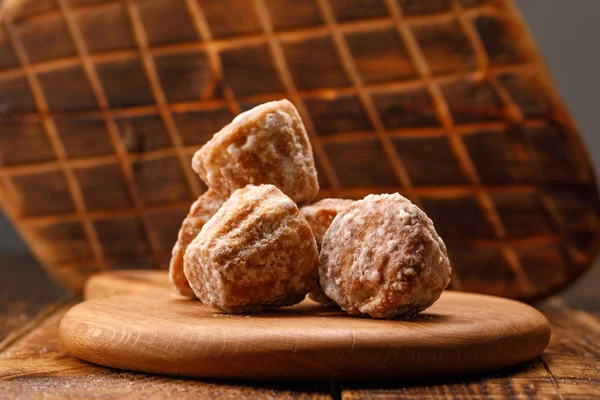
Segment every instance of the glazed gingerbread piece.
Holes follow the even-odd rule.
[[[310,225],[316,240],[319,252],[321,248],[321,243],[324,236],[331,223],[338,213],[353,203],[353,200],[331,198],[327,198],[303,207],[300,210]],[[326,296],[320,286],[319,286],[309,294],[311,299],[324,305],[333,306],[338,305]]]
[[[204,226],[201,232],[187,248],[184,258],[184,270],[194,294],[205,304],[227,312],[254,312],[292,305],[301,301],[317,284],[318,251],[314,237],[308,223],[292,200],[273,185],[248,186],[234,192],[218,211]]]
[[[401,315],[413,315],[427,308],[437,300],[450,281],[451,268],[445,245],[436,232],[432,222],[423,211],[399,194],[370,195],[352,204],[336,216],[323,239],[320,257],[319,274],[321,286],[325,294],[347,312],[356,315],[367,315],[377,318],[390,318]]]
[[[308,202],[316,196],[319,189],[312,149],[306,130],[294,105],[286,99],[262,104],[237,116],[232,122],[212,137],[193,157],[192,166],[204,182],[210,187],[226,195],[249,184],[273,184],[296,202],[301,203]]]
[[[172,250],[172,255],[169,268],[169,276],[174,288],[175,292],[183,296],[194,298],[196,297],[189,284],[183,269],[184,253],[188,246],[196,237],[204,225],[218,210],[227,198],[221,195],[212,189],[209,189],[193,203],[187,216],[184,220],[178,234],[178,239]]]

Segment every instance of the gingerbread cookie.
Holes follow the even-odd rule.
[[[169,269],[169,276],[176,292],[181,295],[194,298],[196,297],[189,285],[183,269],[183,259],[185,251],[190,243],[194,240],[204,225],[218,210],[227,198],[219,194],[210,188],[193,203],[187,216],[184,220],[179,231],[177,242],[173,248]]]
[[[331,223],[337,214],[354,202],[353,200],[331,198],[329,199],[324,199],[313,204],[302,207],[300,210],[307,220],[314,234],[319,251],[321,248],[321,243],[324,236]],[[311,299],[324,305],[333,306],[337,304],[327,297],[320,286],[319,286],[309,294]]]
[[[348,313],[358,315],[369,315],[376,318],[390,318],[400,315],[413,315],[425,309],[434,303],[450,282],[451,269],[445,245],[435,230],[432,222],[423,211],[399,194],[370,195],[354,203],[338,214],[324,236],[321,249],[319,270],[320,282],[325,294]]]
[[[301,301],[317,284],[318,251],[314,237],[308,223],[292,200],[273,185],[248,186],[234,192],[218,211],[204,226],[201,232],[187,248],[184,258],[184,272],[195,294],[203,303],[228,312],[241,312],[258,311],[292,305]]]
[[[337,216],[337,214],[354,202],[353,200],[333,198],[327,198],[306,206],[301,207],[300,210],[310,225],[316,240],[318,248],[320,249],[322,240],[333,219]]]
[[[239,115],[228,125],[212,137],[194,156],[192,166],[208,186],[224,194],[228,194],[249,184],[273,184],[296,202],[301,203],[309,201],[317,195],[319,188],[311,144],[301,119],[294,105],[286,99],[263,104]]]

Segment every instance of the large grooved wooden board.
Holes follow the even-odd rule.
[[[368,194],[401,192],[427,211],[447,245],[453,265],[452,289],[531,301],[559,292],[589,268],[600,248],[600,204],[594,171],[581,136],[556,91],[544,62],[512,0],[317,0],[123,1],[107,0],[3,0],[0,5],[5,11],[0,28],[0,205],[40,261],[63,286],[80,291],[89,277],[99,271],[124,268],[166,268],[180,225],[192,202],[206,189],[191,168],[189,157],[236,114],[266,101],[288,98],[297,106],[311,138],[321,187],[320,197],[362,198]]]
[[[222,378],[265,379],[344,379],[427,378],[464,375],[497,369],[525,362],[540,354],[547,345],[550,335],[549,323],[538,311],[522,303],[495,297],[446,291],[436,304],[415,318],[404,320],[379,320],[351,317],[336,309],[323,307],[309,300],[290,308],[256,315],[235,315],[223,314],[202,305],[196,301],[173,298],[166,286],[166,273],[161,278],[153,271],[149,279],[144,271],[130,271],[125,273],[107,273],[88,286],[96,289],[87,292],[93,297],[102,295],[101,285],[123,287],[124,274],[139,275],[139,284],[130,286],[133,293],[92,299],[76,306],[66,314],[61,323],[60,334],[64,344],[70,353],[90,362],[117,368],[175,375]]]

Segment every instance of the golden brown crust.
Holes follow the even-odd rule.
[[[321,248],[321,243],[324,236],[331,223],[338,213],[353,203],[353,200],[333,198],[327,198],[303,207],[300,210],[310,225],[316,240],[319,252]],[[335,302],[327,297],[319,284],[309,295],[311,299],[324,305],[333,306],[337,305]]]
[[[260,311],[294,304],[302,300],[317,284],[318,253],[315,240],[309,225],[294,202],[273,185],[249,186],[234,192],[221,208],[205,225],[202,231],[188,247],[184,257],[184,270],[193,291],[202,302],[215,308],[230,312]]]
[[[312,148],[303,123],[294,105],[286,99],[263,104],[239,115],[228,125],[212,137],[194,156],[192,163],[193,168],[208,186],[224,194],[228,194],[249,184],[273,184],[298,203],[308,202],[316,196],[319,189],[317,175],[314,163]]]
[[[169,276],[174,288],[175,292],[183,296],[194,298],[196,297],[189,284],[183,269],[183,259],[185,251],[190,243],[194,240],[204,225],[218,210],[227,198],[210,188],[193,203],[187,216],[184,220],[178,234],[178,239],[172,250],[172,255],[169,268]]]
[[[370,195],[354,203],[338,214],[327,231],[322,243],[319,270],[320,283],[326,295],[352,315],[369,315],[376,318],[391,318],[398,315],[411,315],[420,312],[435,302],[449,283],[451,270],[445,245],[435,230],[432,222],[423,211],[399,194],[385,195]]]

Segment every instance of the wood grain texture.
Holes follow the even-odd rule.
[[[581,399],[596,399],[600,397],[600,321],[583,311],[569,308],[562,300],[555,298],[540,305],[540,309],[550,321],[552,328],[552,336],[548,346],[541,356],[524,365],[493,374],[475,376],[467,379],[437,382],[427,381],[416,384],[412,382],[379,384],[364,382],[344,382],[341,386],[343,400],[408,398],[421,397],[436,399],[473,398],[475,399],[506,398]]]
[[[265,379],[371,379],[458,376],[496,369],[521,363],[536,357],[545,347],[549,338],[549,327],[545,318],[536,310],[521,303],[499,298],[455,292],[445,292],[437,303],[419,316],[406,320],[377,320],[351,317],[338,310],[321,306],[309,300],[298,305],[273,312],[253,315],[222,314],[195,301],[171,298],[170,291],[159,294],[143,289],[142,293],[89,300],[76,306],[66,314],[61,324],[61,337],[70,353],[91,362],[118,368],[176,375],[221,378]],[[141,278],[138,287],[158,285],[155,271],[149,271],[154,281]],[[94,285],[110,284],[111,275],[107,273],[94,281]],[[117,272],[115,280],[121,283],[126,272]],[[128,271],[141,277],[146,271]]]
[[[61,318],[74,303],[63,307],[48,318],[34,331],[0,354],[0,398],[55,399],[73,398],[82,399],[146,399],[179,398],[250,399],[257,398],[323,400],[331,398],[328,384],[311,382],[296,383],[284,382],[251,382],[215,381],[183,379],[116,370],[93,365],[70,356],[66,353],[58,338],[58,326]]]
[[[126,294],[136,294],[148,297],[155,295],[162,297],[167,296],[173,292],[172,284],[165,277],[165,271],[139,270],[119,270],[99,273],[91,277],[86,283],[84,290],[84,298],[88,300]]]
[[[88,276],[105,269],[166,266],[182,218],[203,187],[189,166],[188,158],[236,114],[263,102],[288,97],[297,105],[311,137],[322,190],[319,197],[361,198],[370,193],[401,192],[423,207],[446,242],[454,265],[453,289],[504,296],[529,301],[560,291],[590,266],[600,246],[598,194],[592,166],[577,129],[561,101],[533,41],[511,0],[395,1],[307,0],[194,1],[146,0],[142,2],[13,0],[0,28],[0,153],[0,204],[36,255],[64,286],[81,291]]]
[[[59,320],[70,306],[65,306],[24,337],[20,336],[12,345],[0,351],[0,398],[55,399],[69,398],[128,399],[171,398],[229,398],[252,399],[256,398],[285,399],[330,398],[330,392],[335,398],[354,399],[387,399],[406,398],[457,399],[461,398],[486,399],[517,398],[572,399],[597,399],[600,385],[593,377],[594,369],[589,369],[590,361],[599,359],[597,352],[588,343],[600,343],[600,330],[587,313],[582,313],[567,307],[563,302],[554,300],[538,304],[552,325],[552,339],[542,358],[551,353],[558,364],[546,357],[547,367],[540,359],[496,373],[441,381],[394,381],[376,382],[362,381],[316,384],[312,382],[290,383],[211,381],[192,379],[178,379],[99,367],[65,355],[57,334]],[[29,280],[40,271],[37,263],[28,257],[20,257],[21,263],[8,263],[7,267],[18,265],[13,274],[3,273],[0,283],[0,293],[10,293],[25,303],[52,284],[48,279]],[[565,293],[569,300],[593,311],[594,299],[600,297],[596,281],[583,278],[576,287],[577,291]],[[583,373],[588,379],[579,379],[582,358],[588,367]],[[14,257],[2,256],[0,260],[0,267]],[[0,308],[0,316],[10,313],[10,309]],[[550,376],[556,369],[556,379]]]
[[[596,318],[583,311],[571,309],[561,300],[556,299],[545,303],[540,307],[543,312],[555,321],[553,336],[547,349],[540,358],[551,372],[553,377],[558,383],[563,382],[571,385],[580,382],[581,384],[590,383],[600,384],[600,321]],[[600,396],[600,391],[596,393]]]
[[[0,350],[19,338],[23,334],[36,325],[38,319],[42,318],[52,311],[55,303],[66,296],[65,291],[49,279],[36,261],[30,255],[22,253],[0,253]]]

